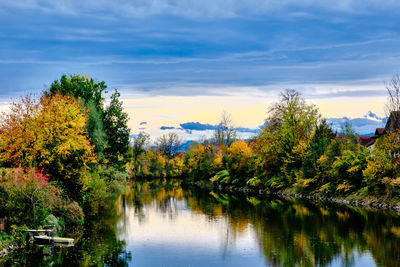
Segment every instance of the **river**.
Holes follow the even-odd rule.
[[[178,181],[158,182],[135,183],[115,204],[115,209],[112,213],[97,219],[86,226],[73,247],[41,247],[32,245],[13,254],[3,265],[8,266],[136,266],[263,266],[400,266],[400,214],[390,211],[373,211],[355,207],[341,206],[330,203],[312,202],[265,196],[254,196],[221,192],[189,186],[181,186]]]

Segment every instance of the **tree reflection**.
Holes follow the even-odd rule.
[[[85,226],[83,232],[78,232],[74,237],[78,240],[74,247],[56,247],[30,245],[29,247],[19,251],[11,256],[8,260],[4,262],[4,266],[128,266],[128,262],[132,259],[131,253],[126,251],[124,241],[118,240],[116,230],[116,225],[123,214],[121,210],[121,198],[115,204],[115,209],[109,213],[96,219],[94,218]]]
[[[5,262],[4,266],[18,266],[22,265],[45,266],[126,266],[135,262],[122,239],[127,235],[130,229],[125,229],[132,211],[139,223],[146,222],[149,209],[154,209],[172,222],[178,218],[180,211],[189,209],[191,213],[205,215],[209,223],[222,222],[223,227],[221,231],[221,257],[229,257],[229,250],[241,236],[250,232],[254,234],[258,245],[267,264],[273,266],[327,266],[333,264],[344,266],[352,266],[361,254],[371,254],[377,266],[397,266],[400,261],[400,215],[394,212],[371,211],[359,208],[297,200],[272,197],[261,197],[206,190],[182,185],[176,181],[159,181],[136,183],[116,201],[114,210],[110,213],[90,221],[74,248],[56,248],[50,253],[47,248],[34,248],[21,251],[12,259]]]
[[[353,266],[356,256],[368,253],[371,254],[377,265],[390,266],[397,266],[400,259],[400,217],[398,213],[387,211],[369,211],[365,209],[336,205],[331,203],[327,204],[266,197],[263,198],[205,190],[194,187],[183,187],[176,182],[168,181],[170,182],[146,183],[135,187],[131,202],[140,213],[141,208],[152,203],[162,212],[171,218],[177,216],[177,200],[184,200],[192,212],[207,215],[210,221],[219,218],[225,219],[229,225],[222,246],[226,248],[231,242],[235,242],[235,238],[251,227],[256,234],[259,246],[269,264],[275,266],[324,266],[337,262],[344,266]]]

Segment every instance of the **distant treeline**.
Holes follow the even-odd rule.
[[[213,138],[199,142],[193,142],[185,153],[178,153],[176,147],[180,145],[179,137],[173,133],[167,134],[157,140],[157,149],[145,148],[149,136],[142,133],[135,138],[131,154],[135,155],[129,165],[132,176],[138,179],[143,178],[173,177],[191,181],[205,181],[231,188],[244,186],[275,191],[280,190],[291,190],[295,192],[306,192],[325,195],[344,196],[355,193],[361,196],[373,195],[377,197],[384,197],[386,201],[395,200],[400,194],[400,143],[400,129],[389,130],[377,140],[373,146],[368,148],[357,142],[357,136],[349,124],[344,125],[339,136],[321,116],[317,107],[306,102],[296,90],[285,90],[281,95],[281,99],[269,108],[265,126],[259,134],[246,141],[237,139],[229,115],[223,114],[219,129],[215,130]],[[397,100],[389,97],[389,112],[400,108],[392,104]],[[398,90],[398,87],[388,87],[388,90]]]

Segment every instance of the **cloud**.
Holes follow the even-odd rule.
[[[205,131],[212,130],[212,131],[217,129],[221,126],[219,125],[205,124],[198,122],[185,122],[187,123],[182,123],[180,124],[181,128],[182,129],[186,131]],[[254,128],[242,127],[236,127],[234,128],[237,132],[242,133],[256,133],[258,132],[260,128],[258,127]]]
[[[337,0],[333,6],[330,1],[310,0],[283,0],[279,1],[271,0],[249,0],[245,1],[237,0],[226,0],[222,1],[208,0],[151,0],[153,1],[141,0],[132,1],[118,0],[109,1],[101,0],[90,0],[86,1],[70,0],[63,1],[41,0],[22,0],[18,1],[8,0],[3,0],[0,6],[26,10],[35,10],[46,13],[52,13],[69,15],[74,16],[90,15],[94,13],[104,16],[120,16],[132,18],[145,18],[151,16],[179,16],[199,19],[216,18],[230,18],[255,15],[267,15],[274,16],[277,12],[281,12],[285,11],[295,17],[305,17],[310,16],[308,10],[324,10],[333,12],[356,13],[366,13],[374,9],[392,11],[400,6],[400,2],[393,0],[389,1],[371,0],[360,1],[358,0]]]
[[[107,1],[103,0],[75,1],[25,0],[17,1],[5,0],[0,3],[1,38],[5,41],[0,44],[0,91],[10,93],[27,89],[39,91],[65,73],[84,73],[105,81],[110,88],[116,88],[123,93],[124,98],[129,94],[145,94],[153,96],[224,96],[247,91],[265,96],[274,95],[279,91],[289,87],[302,91],[307,98],[358,97],[359,95],[372,97],[386,94],[380,88],[393,72],[400,69],[400,33],[398,28],[399,16],[390,16],[400,4],[395,1],[351,1],[339,0],[333,5],[327,1],[307,0],[303,1],[287,0],[248,1],[230,0],[219,1],[169,0]],[[343,21],[332,21],[331,17],[340,17]],[[365,16],[358,16],[359,13],[369,13]],[[365,88],[373,83],[375,88]],[[339,16],[332,12],[342,12]],[[333,83],[336,87],[329,90]],[[383,8],[389,11],[382,13]]]
[[[203,131],[210,130],[216,130],[218,127],[218,125],[205,124],[198,122],[188,122],[184,123],[181,123],[180,125],[182,129],[187,130]]]
[[[168,130],[177,129],[175,127],[167,126],[162,126],[161,125],[160,130]]]
[[[349,123],[356,133],[363,135],[373,135],[376,129],[377,128],[381,128],[385,127],[386,122],[386,118],[378,117],[374,112],[368,111],[363,118],[355,118],[351,119],[346,117],[338,118],[327,118],[328,122],[336,132],[341,132],[343,127],[345,123]]]
[[[387,119],[386,118],[380,117],[376,114],[371,111],[368,111],[364,116],[364,118],[370,119],[374,119],[378,121],[382,121]]]

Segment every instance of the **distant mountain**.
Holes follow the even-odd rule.
[[[189,141],[184,142],[179,149],[180,152],[188,151],[187,150],[190,145],[191,144],[195,141],[191,140],[187,140]]]
[[[368,111],[363,118],[358,118],[350,119],[346,117],[338,118],[327,118],[328,123],[332,126],[333,129],[339,133],[342,132],[342,129],[346,122],[350,123],[355,132],[361,135],[373,135],[377,127],[378,128],[384,128],[387,120],[387,118],[383,118],[378,116],[374,113],[370,111]]]

